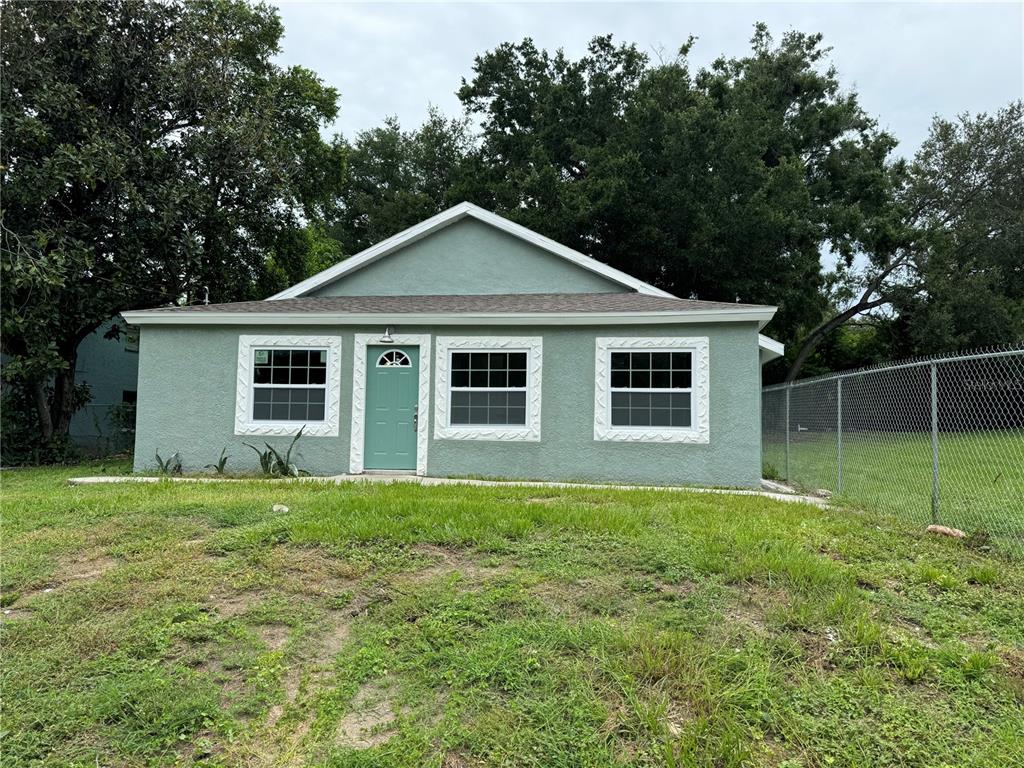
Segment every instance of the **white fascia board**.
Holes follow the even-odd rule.
[[[672,294],[666,292],[511,221],[470,203],[464,202],[413,226],[303,281],[272,296],[267,300],[275,300],[300,297],[317,288],[353,272],[465,217],[471,217],[488,224],[614,282],[647,295],[675,298]]]
[[[784,344],[762,334],[758,334],[758,342],[760,357],[760,361],[762,365],[770,361],[783,356],[785,351],[785,346]]]
[[[761,329],[772,317],[776,309],[770,308],[676,312],[530,313],[398,313],[394,314],[374,313],[355,314],[296,312],[194,312],[138,311],[121,313],[127,322],[137,325],[364,325],[386,324],[393,325],[628,325],[687,323],[757,322]]]

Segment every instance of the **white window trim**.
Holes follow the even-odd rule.
[[[596,342],[594,425],[594,439],[598,441],[653,442],[709,444],[710,435],[709,414],[709,341],[707,337],[597,337]],[[615,427],[611,421],[611,371],[610,358],[612,352],[638,350],[683,351],[692,353],[693,368],[691,378],[691,413],[692,423],[690,427]]]
[[[341,338],[336,336],[272,335],[240,335],[238,351],[235,418],[234,434],[246,436],[256,435],[279,436],[295,435],[304,425],[303,436],[337,436],[339,431],[340,397]],[[253,349],[258,348],[296,348],[325,349],[327,353],[325,392],[325,419],[321,422],[264,421],[252,419],[253,388]]]
[[[364,472],[367,365],[367,346],[381,345],[379,334],[354,334],[353,369],[353,382],[350,439],[350,474],[360,474]],[[416,475],[426,476],[429,430],[430,382],[431,337],[427,334],[392,334],[393,346],[419,346],[418,393],[418,415]]]
[[[542,337],[514,337],[471,336],[467,337],[437,337],[435,369],[437,392],[436,397],[434,439],[509,441],[539,441],[541,436],[542,352]],[[449,424],[450,370],[450,355],[453,350],[498,351],[519,351],[527,353],[526,422],[523,426],[465,425],[454,425]]]

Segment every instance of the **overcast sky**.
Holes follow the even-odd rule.
[[[462,111],[455,94],[462,77],[470,75],[474,56],[502,42],[530,37],[547,50],[563,47],[572,57],[582,54],[589,38],[612,32],[618,40],[634,42],[650,53],[664,51],[670,58],[691,33],[699,38],[690,61],[703,66],[719,55],[738,56],[747,52],[754,22],[766,21],[776,39],[787,29],[823,33],[845,87],[857,89],[864,107],[901,141],[900,152],[910,155],[925,137],[932,115],[953,116],[961,112],[991,111],[1024,94],[1024,3],[623,3],[363,3],[282,1],[278,3],[285,28],[281,62],[308,66],[341,92],[340,116],[331,131],[348,135],[378,125],[387,116],[396,115],[407,128],[421,123],[431,102],[452,116]]]

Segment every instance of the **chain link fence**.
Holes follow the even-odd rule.
[[[765,477],[784,480],[804,490],[825,489],[848,502],[895,515],[916,525],[941,524],[990,538],[996,548],[1024,556],[1024,345],[1010,349],[915,361],[863,369],[768,387],[762,393],[762,438]]]

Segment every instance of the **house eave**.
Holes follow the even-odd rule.
[[[308,326],[365,325],[431,325],[454,326],[477,325],[548,325],[589,326],[742,322],[757,322],[760,330],[775,314],[775,308],[755,309],[715,310],[679,312],[613,312],[591,313],[582,312],[544,313],[394,313],[260,312],[179,312],[159,310],[130,311],[121,313],[127,322],[136,325],[275,325]]]

